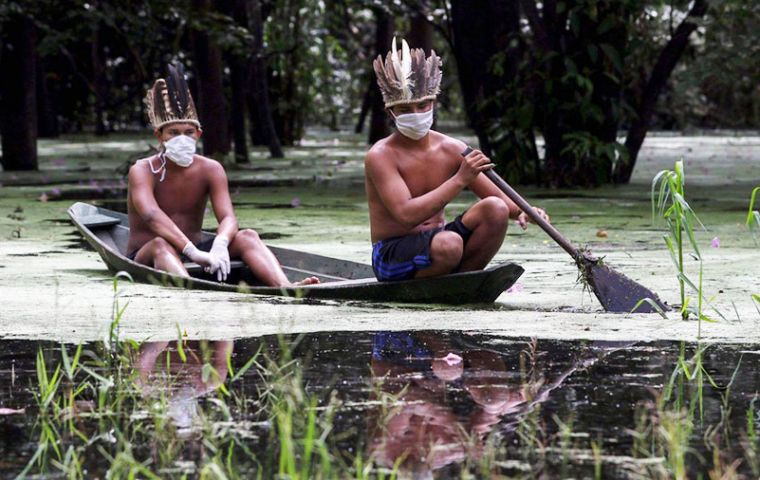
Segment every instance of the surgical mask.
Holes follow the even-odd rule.
[[[433,123],[433,108],[425,112],[417,113],[411,113],[394,116],[396,127],[399,132],[405,136],[414,140],[418,140],[425,136],[429,131]]]
[[[193,162],[193,157],[196,151],[196,140],[190,136],[184,135],[177,135],[164,143],[165,155],[167,157],[176,164],[182,167],[189,167]]]

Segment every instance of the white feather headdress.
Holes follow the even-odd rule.
[[[410,49],[406,41],[402,39],[402,47],[400,55],[396,47],[396,38],[394,37],[391,50],[387,54],[384,62],[381,54],[374,60],[373,65],[377,77],[377,81],[386,108],[401,104],[435,99],[440,90],[441,74],[441,60],[433,50],[427,60],[423,49]]]
[[[201,127],[192,97],[186,81],[182,64],[168,65],[168,74],[166,79],[157,79],[147,92],[144,100],[149,119],[154,129],[159,129],[171,123],[190,123],[199,128]]]

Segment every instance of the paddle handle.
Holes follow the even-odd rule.
[[[491,168],[483,172],[493,183],[525,213],[531,220],[543,230],[558,244],[569,254],[576,260],[581,254],[577,248],[553,226],[536,213],[531,205]],[[463,157],[472,152],[472,148],[468,147],[461,153]]]

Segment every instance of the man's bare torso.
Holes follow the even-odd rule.
[[[140,177],[152,182],[153,192],[158,207],[175,223],[190,240],[196,243],[200,240],[200,234],[209,193],[209,184],[206,172],[208,162],[214,162],[196,154],[193,164],[186,168],[177,166],[167,161],[167,171],[163,182],[159,181],[161,173],[151,173],[151,161],[154,169],[161,165],[161,161],[155,156],[139,160],[130,168],[139,169]],[[136,213],[130,191],[127,198],[127,202],[130,230],[127,251],[134,252],[156,236],[141,216]]]
[[[401,177],[408,188],[412,198],[426,194],[442,184],[456,173],[461,163],[461,144],[447,136],[430,130],[430,146],[425,149],[417,149],[401,148],[396,133],[376,143],[371,150],[382,156],[384,162],[391,164]],[[442,210],[421,223],[411,228],[398,222],[381,200],[373,180],[365,175],[365,188],[368,199],[372,243],[389,238],[407,235],[443,226],[445,222]]]

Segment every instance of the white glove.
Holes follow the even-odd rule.
[[[182,253],[194,262],[203,267],[206,272],[212,273],[220,268],[220,262],[218,258],[207,252],[204,252],[198,249],[192,242],[188,242],[183,249]]]
[[[220,281],[225,281],[231,270],[229,253],[228,248],[229,241],[227,237],[219,235],[216,235],[209,253],[219,261],[220,267],[216,270],[217,280]]]

